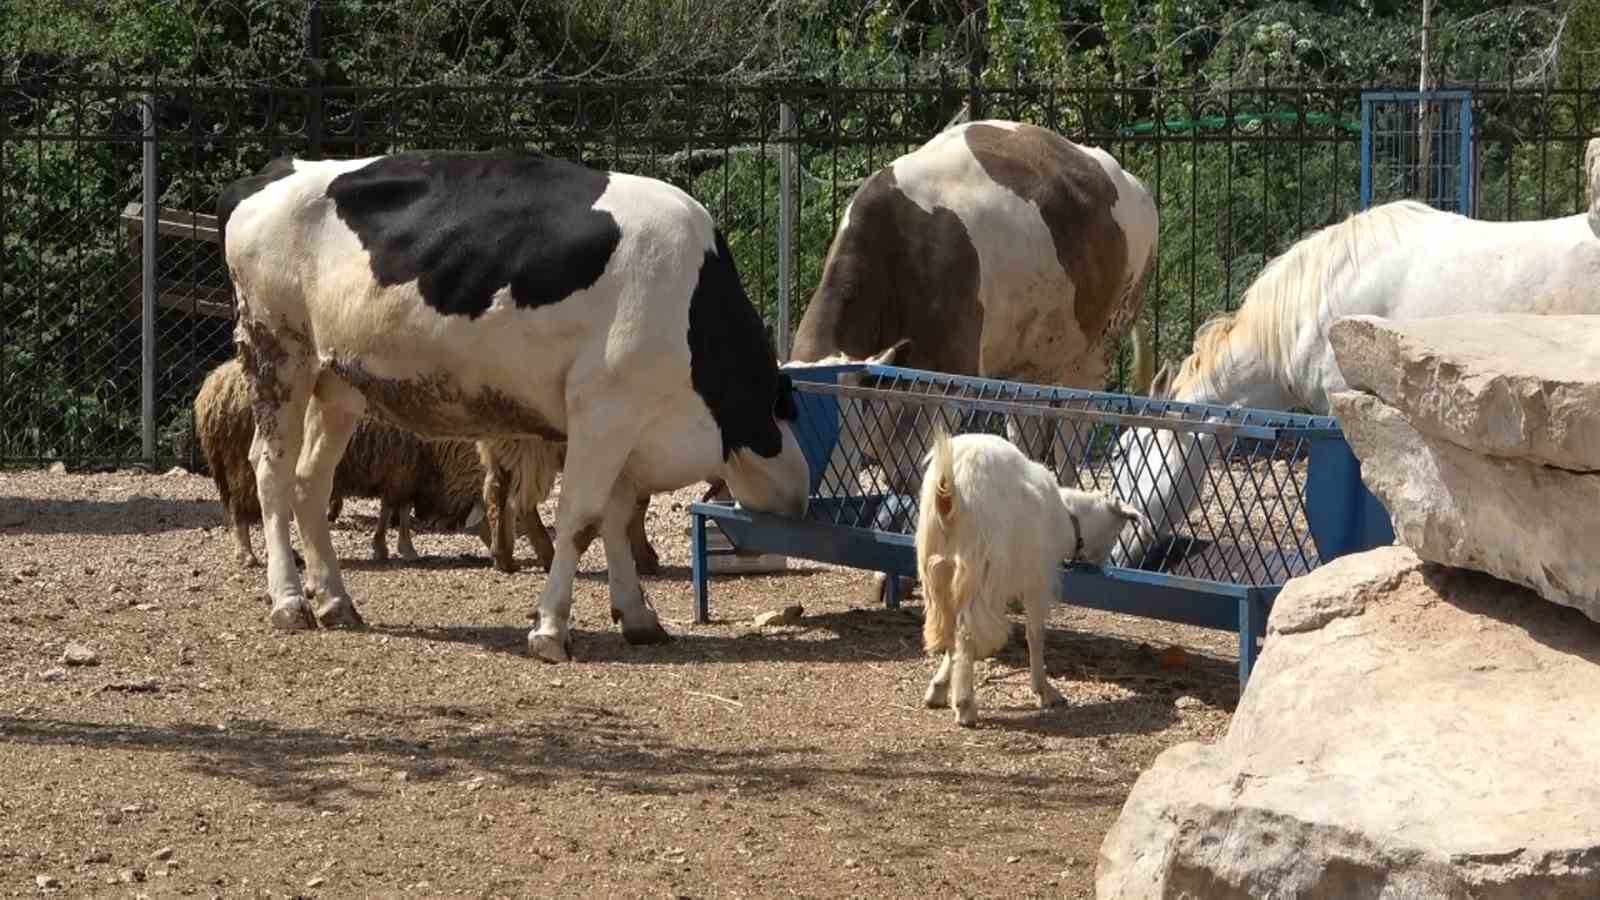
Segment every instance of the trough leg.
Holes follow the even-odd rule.
[[[706,517],[697,513],[692,513],[692,558],[691,563],[693,584],[695,595],[695,623],[704,625],[709,623],[709,606],[707,568],[707,536]]]
[[[331,372],[323,372],[317,381],[306,418],[305,446],[296,471],[295,514],[303,540],[307,579],[319,600],[315,613],[316,620],[322,627],[357,626],[363,624],[344,583],[332,541],[327,511],[337,465],[349,443],[365,405],[361,395]]]

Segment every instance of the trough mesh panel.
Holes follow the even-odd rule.
[[[953,434],[984,432],[1007,437],[1033,459],[1053,469],[1060,484],[1085,490],[1114,492],[1128,500],[1140,496],[1160,538],[1125,533],[1111,562],[1127,567],[1225,583],[1259,586],[1278,585],[1319,565],[1306,514],[1305,488],[1311,442],[1335,435],[1337,426],[1328,418],[1195,405],[874,366],[835,385],[801,381],[795,384],[808,408],[801,418],[802,443],[832,450],[817,482],[808,517],[819,522],[914,535],[923,462],[938,425]]]

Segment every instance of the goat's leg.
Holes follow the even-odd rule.
[[[930,681],[924,696],[924,705],[928,708],[946,708],[949,704],[950,683],[953,660],[953,653],[945,652],[941,657],[939,665],[933,677]]]
[[[390,500],[386,497],[380,497],[380,508],[377,519],[377,523],[371,541],[372,557],[375,562],[384,563],[388,562],[387,529],[390,521],[392,508]]]
[[[1050,682],[1044,665],[1045,627],[1047,611],[1047,597],[1033,590],[1024,601],[1027,609],[1026,637],[1029,655],[1031,686],[1041,710],[1064,703],[1064,698]]]
[[[229,525],[236,545],[235,560],[242,566],[251,568],[260,567],[261,564],[252,547],[249,524],[238,512],[230,507],[227,511],[229,520]]]
[[[963,727],[975,727],[977,720],[974,678],[975,646],[964,624],[958,628],[951,678],[957,724]]]
[[[398,527],[397,550],[402,559],[412,561],[419,559],[419,555],[413,544],[411,504],[405,500],[395,504],[395,512],[397,519]]]
[[[305,444],[295,473],[294,512],[303,540],[307,579],[320,601],[315,610],[316,622],[323,627],[363,625],[343,580],[332,542],[327,512],[337,466],[347,447],[365,407],[365,400],[356,390],[329,370],[318,375],[305,419]]]

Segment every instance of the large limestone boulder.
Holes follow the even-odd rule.
[[[1398,540],[1427,560],[1479,570],[1530,587],[1550,601],[1575,607],[1600,622],[1600,555],[1594,552],[1594,535],[1600,532],[1600,316],[1465,315],[1407,321],[1354,317],[1336,321],[1329,333],[1341,371],[1355,391],[1334,393],[1329,401],[1362,468],[1362,479],[1389,511]]]
[[[1338,319],[1328,333],[1340,369],[1351,389],[1374,394],[1387,405],[1399,409],[1418,431],[1477,452],[1579,471],[1600,471],[1600,316],[1467,314],[1410,320],[1392,320],[1362,315]]]
[[[1600,626],[1519,588],[1477,573],[1425,564],[1408,548],[1388,547],[1340,559],[1289,583],[1274,605],[1265,648],[1225,738],[1218,745],[1182,744],[1165,751],[1138,781],[1101,849],[1096,884],[1098,898],[1594,898],[1600,894],[1600,740],[1593,717],[1600,705]]]

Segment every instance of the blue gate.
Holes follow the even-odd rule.
[[[1417,92],[1365,92],[1362,96],[1362,119],[1360,209],[1400,199],[1417,199],[1437,208],[1470,216],[1475,212],[1472,101],[1470,90]],[[1427,122],[1420,120],[1426,110]]]

